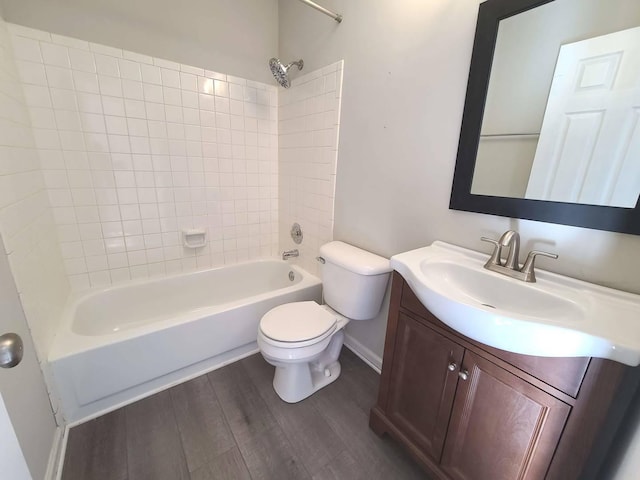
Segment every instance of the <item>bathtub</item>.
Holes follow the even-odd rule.
[[[258,351],[256,342],[259,320],[271,308],[284,303],[307,300],[321,301],[321,283],[319,279],[299,268],[277,260],[264,260],[157,279],[132,282],[85,294],[70,301],[49,354],[49,368],[55,380],[64,418],[71,424],[78,423]]]

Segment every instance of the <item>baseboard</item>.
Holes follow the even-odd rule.
[[[45,476],[45,480],[58,480],[61,478],[63,461],[66,448],[66,442],[68,429],[66,427],[58,426],[55,431],[46,471]]]
[[[382,358],[348,334],[345,335],[344,345],[352,351],[357,356],[378,373],[381,373]]]

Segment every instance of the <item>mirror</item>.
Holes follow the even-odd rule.
[[[640,211],[638,203],[640,188],[640,2],[636,0],[488,0],[480,6],[450,205],[454,209],[551,222],[627,233],[640,234]]]

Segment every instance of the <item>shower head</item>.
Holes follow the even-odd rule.
[[[302,59],[292,62],[287,65],[283,65],[283,64],[279,59],[275,58],[271,58],[269,61],[269,65],[272,73],[277,82],[284,88],[289,88],[291,84],[288,75],[288,70],[294,65],[298,66],[298,70],[302,70],[304,63]]]

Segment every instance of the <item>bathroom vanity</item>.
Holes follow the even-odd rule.
[[[481,480],[600,478],[598,472],[637,385],[637,369],[607,359],[584,357],[558,358],[523,355],[500,350],[471,339],[448,327],[425,308],[399,273],[394,272],[380,389],[377,404],[371,409],[370,426],[378,435],[388,434],[403,445],[433,478]]]

